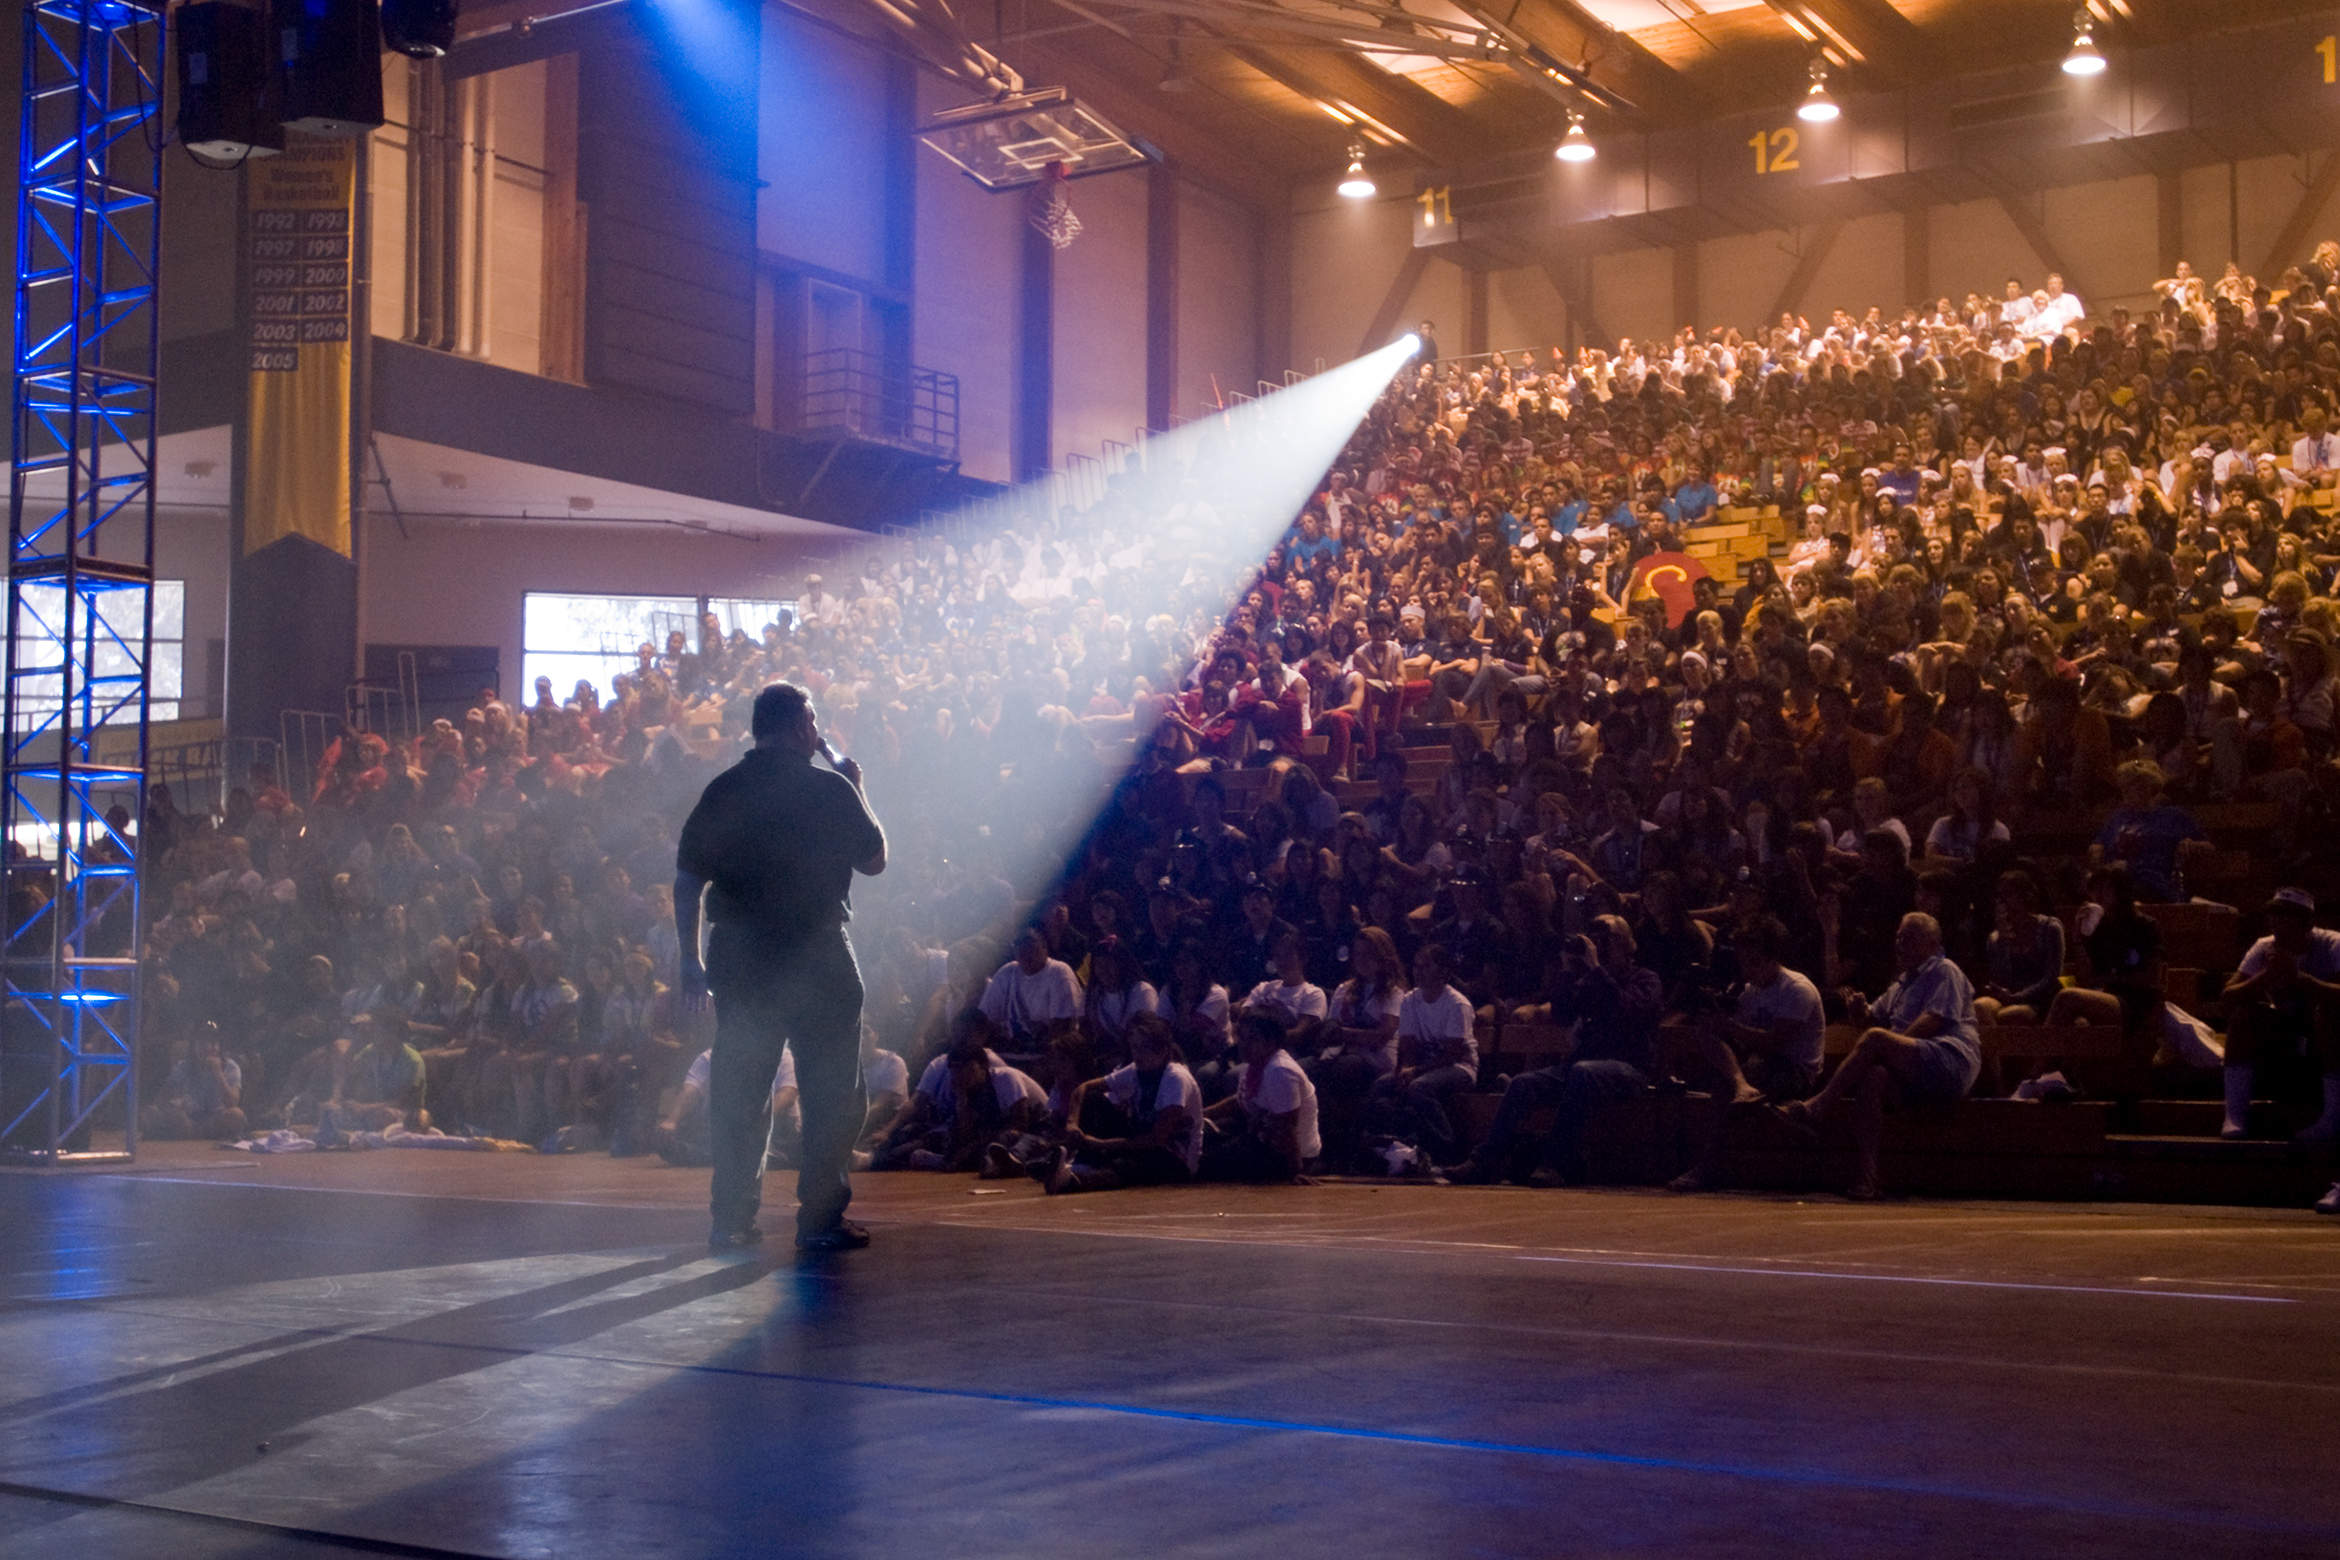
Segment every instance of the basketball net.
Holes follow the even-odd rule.
[[[1042,181],[1033,188],[1030,198],[1028,219],[1032,227],[1048,239],[1054,249],[1065,250],[1082,232],[1082,223],[1071,208],[1067,191],[1068,179],[1064,162],[1051,160],[1046,166]]]

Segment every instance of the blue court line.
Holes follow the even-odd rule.
[[[1720,1476],[1807,1487],[1823,1487],[2052,1510],[2158,1524],[2179,1523],[2230,1530],[2340,1542],[2340,1526],[2220,1516],[2182,1510],[1837,1473],[1819,1469],[1762,1467],[1528,1443],[1505,1442],[1304,1421],[1291,1421],[993,1391],[835,1378],[700,1364],[685,1369],[775,1381],[957,1399],[1039,1409],[1083,1411],[1236,1430],[1319,1436],[1429,1449],[1498,1454],[1656,1472]]]

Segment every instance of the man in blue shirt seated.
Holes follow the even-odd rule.
[[[1550,512],[1555,533],[1562,537],[1571,536],[1584,522],[1591,508],[1573,480],[1562,479],[1558,486],[1557,500]]]
[[[1300,516],[1297,535],[1285,544],[1291,560],[1302,569],[1312,566],[1320,559],[1328,558],[1337,559],[1341,550],[1340,541],[1325,534],[1322,519],[1317,510],[1310,508]]]
[[[1783,1107],[1787,1120],[1808,1127],[1848,1094],[1857,1101],[1858,1171],[1847,1196],[1865,1200],[1880,1196],[1878,1161],[1884,1114],[1890,1100],[1909,1106],[1948,1105],[1967,1096],[1980,1072],[1981,1058],[1971,985],[1961,970],[1944,956],[1940,924],[1930,915],[1915,911],[1902,917],[1893,943],[1900,974],[1873,1004],[1856,991],[1848,995],[1847,1012],[1855,1023],[1870,1025],[1821,1093]]]
[[[1720,495],[1706,467],[1693,468],[1693,475],[1676,489],[1673,502],[1680,521],[1686,525],[1701,524],[1712,518],[1719,508]]]

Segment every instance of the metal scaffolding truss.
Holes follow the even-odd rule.
[[[0,944],[0,1150],[45,1161],[127,1156],[136,1150],[141,935],[136,837],[127,820],[143,820],[152,614],[159,211],[164,0],[26,0],[14,316],[5,682],[0,694],[0,884],[5,942]],[[121,1149],[93,1152],[97,1132],[119,1129]]]

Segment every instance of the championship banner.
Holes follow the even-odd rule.
[[[243,551],[248,555],[290,535],[301,535],[346,557],[351,553],[351,291],[355,150],[352,140],[287,133],[284,153],[250,163],[246,168],[250,338],[247,465]]]

